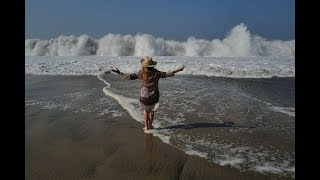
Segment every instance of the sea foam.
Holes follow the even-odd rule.
[[[191,75],[199,75],[223,77],[246,78],[260,78],[283,77],[295,77],[295,58],[263,57],[201,57],[155,56],[152,58],[158,62],[156,69],[163,71],[169,71],[185,65],[185,69],[178,74]],[[131,56],[119,57],[95,56],[80,56],[76,57],[66,56],[25,56],[25,74],[48,75],[98,75],[104,73],[110,73],[112,67],[117,67],[121,72],[131,73],[139,71],[141,68],[140,61],[142,57],[135,57]]]

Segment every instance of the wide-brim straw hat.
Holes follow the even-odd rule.
[[[142,68],[143,67],[155,67],[157,63],[158,62],[154,61],[153,60],[151,57],[148,56],[144,57],[141,61]]]

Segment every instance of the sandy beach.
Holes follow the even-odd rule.
[[[285,177],[274,174],[265,174],[248,171],[243,172],[238,169],[228,166],[221,166],[200,157],[187,154],[171,145],[165,143],[151,134],[147,134],[142,131],[142,124],[136,121],[117,103],[113,104],[122,116],[108,113],[101,113],[100,109],[92,106],[98,101],[104,102],[108,100],[102,90],[105,85],[94,76],[38,76],[26,75],[25,93],[26,97],[25,116],[25,173],[26,179],[147,179],[252,179],[292,179],[289,177]],[[60,102],[65,103],[69,100],[75,101],[81,107],[89,107],[85,109],[79,108],[75,110],[66,105],[64,109],[54,106],[50,108],[50,102],[45,106],[32,100],[58,96],[67,97]],[[207,127],[203,126],[192,130],[203,129],[222,129],[227,127],[212,126]],[[89,92],[87,96],[64,96],[70,94],[75,94],[80,91]],[[102,108],[111,104],[102,103]]]

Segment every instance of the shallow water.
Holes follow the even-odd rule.
[[[268,174],[275,174],[288,177],[294,177],[295,171],[295,78],[255,79],[237,79],[200,76],[177,75],[171,78],[161,79],[159,83],[160,95],[160,107],[156,113],[154,123],[155,129],[148,132],[158,137],[164,142],[172,145],[190,155],[195,155],[222,166],[231,166],[244,171],[253,171]],[[101,81],[100,87],[107,86],[103,89],[98,87],[84,90],[80,81],[74,85],[80,89],[70,89],[70,93],[64,94],[55,94],[54,87],[64,85],[52,83],[52,87],[37,87],[29,84],[28,87],[37,89],[46,88],[52,88],[50,96],[39,96],[30,92],[26,98],[26,106],[40,106],[45,109],[71,110],[75,112],[92,112],[102,116],[107,114],[111,117],[119,117],[128,112],[137,121],[142,122],[142,113],[138,106],[139,87],[139,80],[130,81],[114,74],[107,74],[99,77],[109,83],[109,87]],[[87,98],[96,99],[89,104],[85,103]],[[102,98],[95,94],[104,92],[106,95]],[[32,83],[32,78],[30,78],[26,83]],[[37,81],[41,80],[41,76],[38,76]]]

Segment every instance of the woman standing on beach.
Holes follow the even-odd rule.
[[[140,105],[143,110],[144,120],[144,126],[143,130],[145,131],[151,129],[152,129],[152,124],[154,117],[154,113],[158,107],[159,105],[159,94],[158,83],[160,78],[172,77],[176,73],[183,70],[185,68],[183,67],[179,68],[173,71],[166,72],[158,71],[158,70],[154,68],[158,62],[154,61],[151,57],[146,56],[140,61],[142,66],[142,68],[139,72],[130,74],[131,73],[125,73],[121,72],[116,68],[111,70],[116,73],[117,73],[130,80],[139,79],[141,84],[140,97]]]

